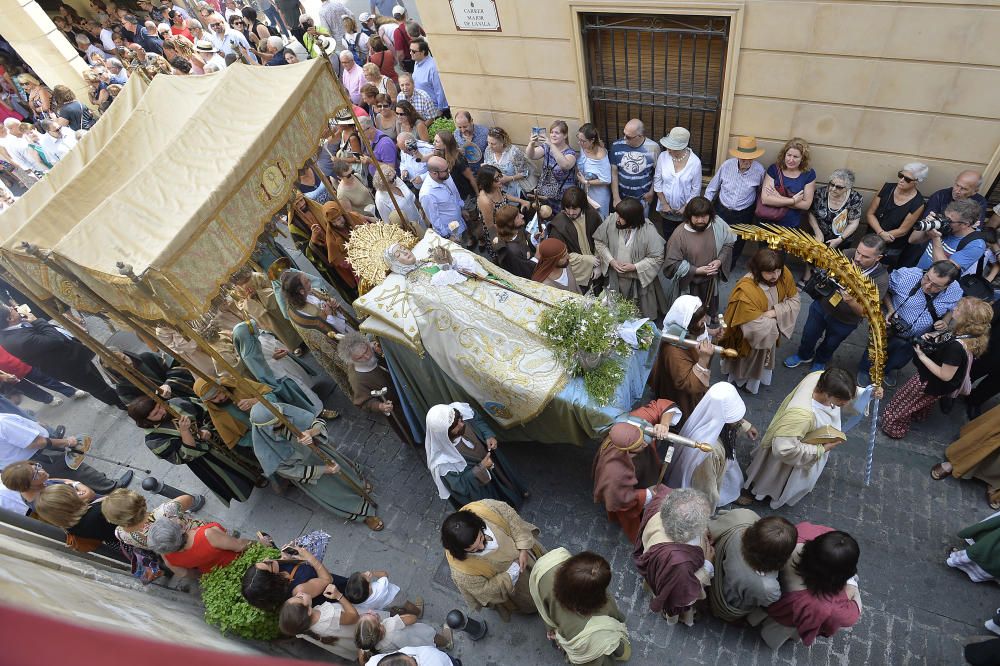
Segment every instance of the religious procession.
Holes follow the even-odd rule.
[[[1000,664],[1000,615],[994,587],[1000,574],[1000,340],[992,332],[1000,317],[1000,187],[984,188],[986,164],[969,159],[929,196],[919,191],[933,169],[920,152],[865,180],[822,141],[732,132],[711,144],[702,115],[593,111],[587,120],[537,115],[525,136],[502,127],[499,112],[451,108],[441,81],[461,91],[461,73],[442,76],[430,48],[442,28],[425,30],[403,3],[322,1],[321,7],[216,0],[185,6],[140,1],[136,8],[94,1],[97,24],[63,4],[51,19],[98,79],[116,67],[122,81],[102,109],[69,118],[9,41],[0,138],[0,519],[4,623],[15,645],[34,634],[32,657],[13,648],[11,664],[68,655],[66,640],[37,647],[39,619],[61,636],[141,659],[145,653],[226,663],[352,663],[388,666],[538,663],[596,665],[713,661],[889,663],[904,652],[920,663]],[[921,631],[940,634],[935,646],[876,628],[917,610]],[[493,28],[474,3],[451,2],[456,34]],[[634,16],[628,26],[681,41],[687,29]],[[121,40],[150,58],[124,65],[113,57]],[[969,602],[958,618],[934,604],[957,593]],[[581,15],[584,39],[606,28],[597,18]],[[922,593],[897,590],[918,577],[932,578]],[[65,617],[64,603],[78,604],[86,620]],[[883,571],[892,558],[906,558],[905,572]]]

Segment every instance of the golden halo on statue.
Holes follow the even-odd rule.
[[[390,270],[384,256],[386,249],[397,243],[411,249],[416,245],[417,239],[412,233],[395,225],[380,223],[359,225],[352,230],[348,241],[345,245],[348,260],[356,277],[358,278],[360,291],[365,293],[383,281]]]

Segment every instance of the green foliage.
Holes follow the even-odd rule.
[[[618,387],[624,378],[625,372],[622,360],[615,358],[606,358],[594,369],[584,373],[584,386],[590,396],[600,405],[605,406],[609,404],[614,397]]]
[[[439,117],[432,122],[428,127],[429,141],[433,142],[435,135],[439,132],[443,131],[449,133],[453,133],[456,128],[454,121],[443,117]]]
[[[205,606],[205,621],[217,627],[224,633],[231,633],[246,639],[259,640],[272,640],[281,637],[277,622],[277,614],[265,612],[250,605],[245,601],[241,593],[242,579],[247,568],[257,562],[267,559],[278,559],[281,553],[276,549],[267,547],[253,542],[239,557],[227,566],[215,569],[201,578],[202,599]]]
[[[618,335],[618,327],[625,322],[639,317],[638,307],[632,302],[614,294],[606,295],[601,298],[568,298],[544,311],[538,321],[539,332],[545,338],[548,345],[571,374],[583,376],[587,393],[601,405],[609,404],[619,384],[624,377],[624,367],[621,360],[631,355],[634,349]],[[637,333],[641,349],[648,349],[653,337],[653,327],[647,323]]]

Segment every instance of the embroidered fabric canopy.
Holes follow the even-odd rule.
[[[171,320],[173,312],[192,320],[206,311],[222,285],[249,258],[265,225],[288,201],[299,167],[314,155],[318,139],[332,114],[347,105],[339,82],[326,62],[315,60],[282,67],[232,66],[222,73],[198,77],[158,76],[148,85],[134,76],[109,111],[81,143],[0,220],[3,237],[0,259],[19,279],[30,279],[32,287],[85,311],[102,310],[72,283],[25,252],[24,241],[52,253],[55,260],[114,306],[149,320]],[[129,266],[167,307],[165,312],[117,269],[119,261]]]

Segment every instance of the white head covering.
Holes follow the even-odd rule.
[[[675,299],[663,321],[663,329],[667,330],[671,324],[678,326],[686,330],[689,326],[694,313],[701,307],[702,303],[701,299],[692,295],[681,295]]]
[[[721,382],[712,385],[691,413],[679,434],[697,442],[714,443],[719,437],[725,424],[739,422],[746,414],[746,407],[735,386],[727,382]]]
[[[458,451],[448,434],[448,430],[454,421],[456,410],[465,421],[474,418],[474,412],[467,403],[456,402],[448,404],[441,404],[431,407],[427,414],[425,428],[425,446],[427,465],[442,500],[450,497],[450,491],[443,481],[443,476],[451,472],[461,473],[468,465],[465,459]]]
[[[396,274],[405,275],[411,272],[417,268],[416,264],[405,264],[399,261],[395,256],[395,251],[403,246],[399,243],[394,243],[384,251],[383,258],[386,265],[391,272]]]

